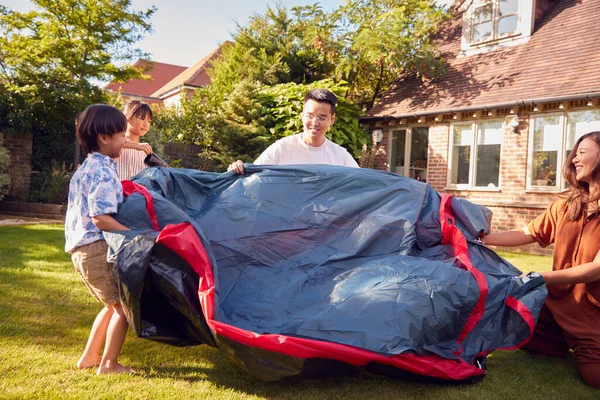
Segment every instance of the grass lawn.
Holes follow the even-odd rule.
[[[242,399],[427,399],[431,398],[450,399],[599,399],[599,393],[589,388],[579,379],[573,358],[559,359],[529,355],[522,351],[495,351],[488,359],[488,375],[481,383],[464,386],[424,385],[390,379],[366,373],[346,378],[326,379],[298,379],[282,382],[266,383],[258,381],[241,370],[220,351],[204,346],[177,348],[137,338],[129,332],[120,361],[141,371],[135,376],[96,376],[93,370],[78,371],[74,366],[84,346],[90,327],[100,307],[92,298],[74,270],[68,254],[64,253],[63,229],[61,225],[0,226],[0,399],[42,398],[171,399],[179,398]],[[551,257],[502,253],[504,257],[524,271],[550,269]]]

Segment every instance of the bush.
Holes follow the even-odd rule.
[[[51,166],[34,175],[32,185],[33,189],[30,195],[30,201],[55,204],[62,204],[67,202],[69,185],[70,180],[73,174],[72,167],[67,166],[65,162],[60,163],[53,160]]]
[[[2,134],[0,134],[0,200],[4,199],[10,191],[10,185],[11,181],[8,169],[10,162],[10,156],[7,149],[4,146],[4,139]]]

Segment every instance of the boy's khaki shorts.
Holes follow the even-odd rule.
[[[77,247],[73,252],[71,257],[73,264],[94,298],[108,306],[118,303],[120,300],[116,278],[114,276],[112,264],[107,262],[107,254],[108,246],[104,240],[101,240]]]

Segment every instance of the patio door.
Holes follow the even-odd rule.
[[[428,141],[428,127],[411,127],[392,131],[391,140],[391,154],[390,171],[422,181],[427,182]]]

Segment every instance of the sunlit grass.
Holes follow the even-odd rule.
[[[366,373],[335,379],[296,379],[288,381],[268,383],[258,381],[243,371],[222,352],[206,346],[179,348],[155,343],[128,335],[121,358],[122,362],[140,369],[139,375],[97,377],[93,370],[79,371],[74,367],[87,338],[90,327],[100,307],[92,298],[74,270],[68,254],[63,252],[64,238],[61,224],[0,227],[0,399],[70,399],[188,399],[422,399],[509,399],[516,398],[539,399],[596,399],[599,395],[580,380],[572,357],[561,359],[531,356],[521,351],[495,351],[488,359],[488,375],[481,383],[465,386],[426,385],[400,381]],[[551,257],[501,253],[505,258],[524,271],[550,269]]]

